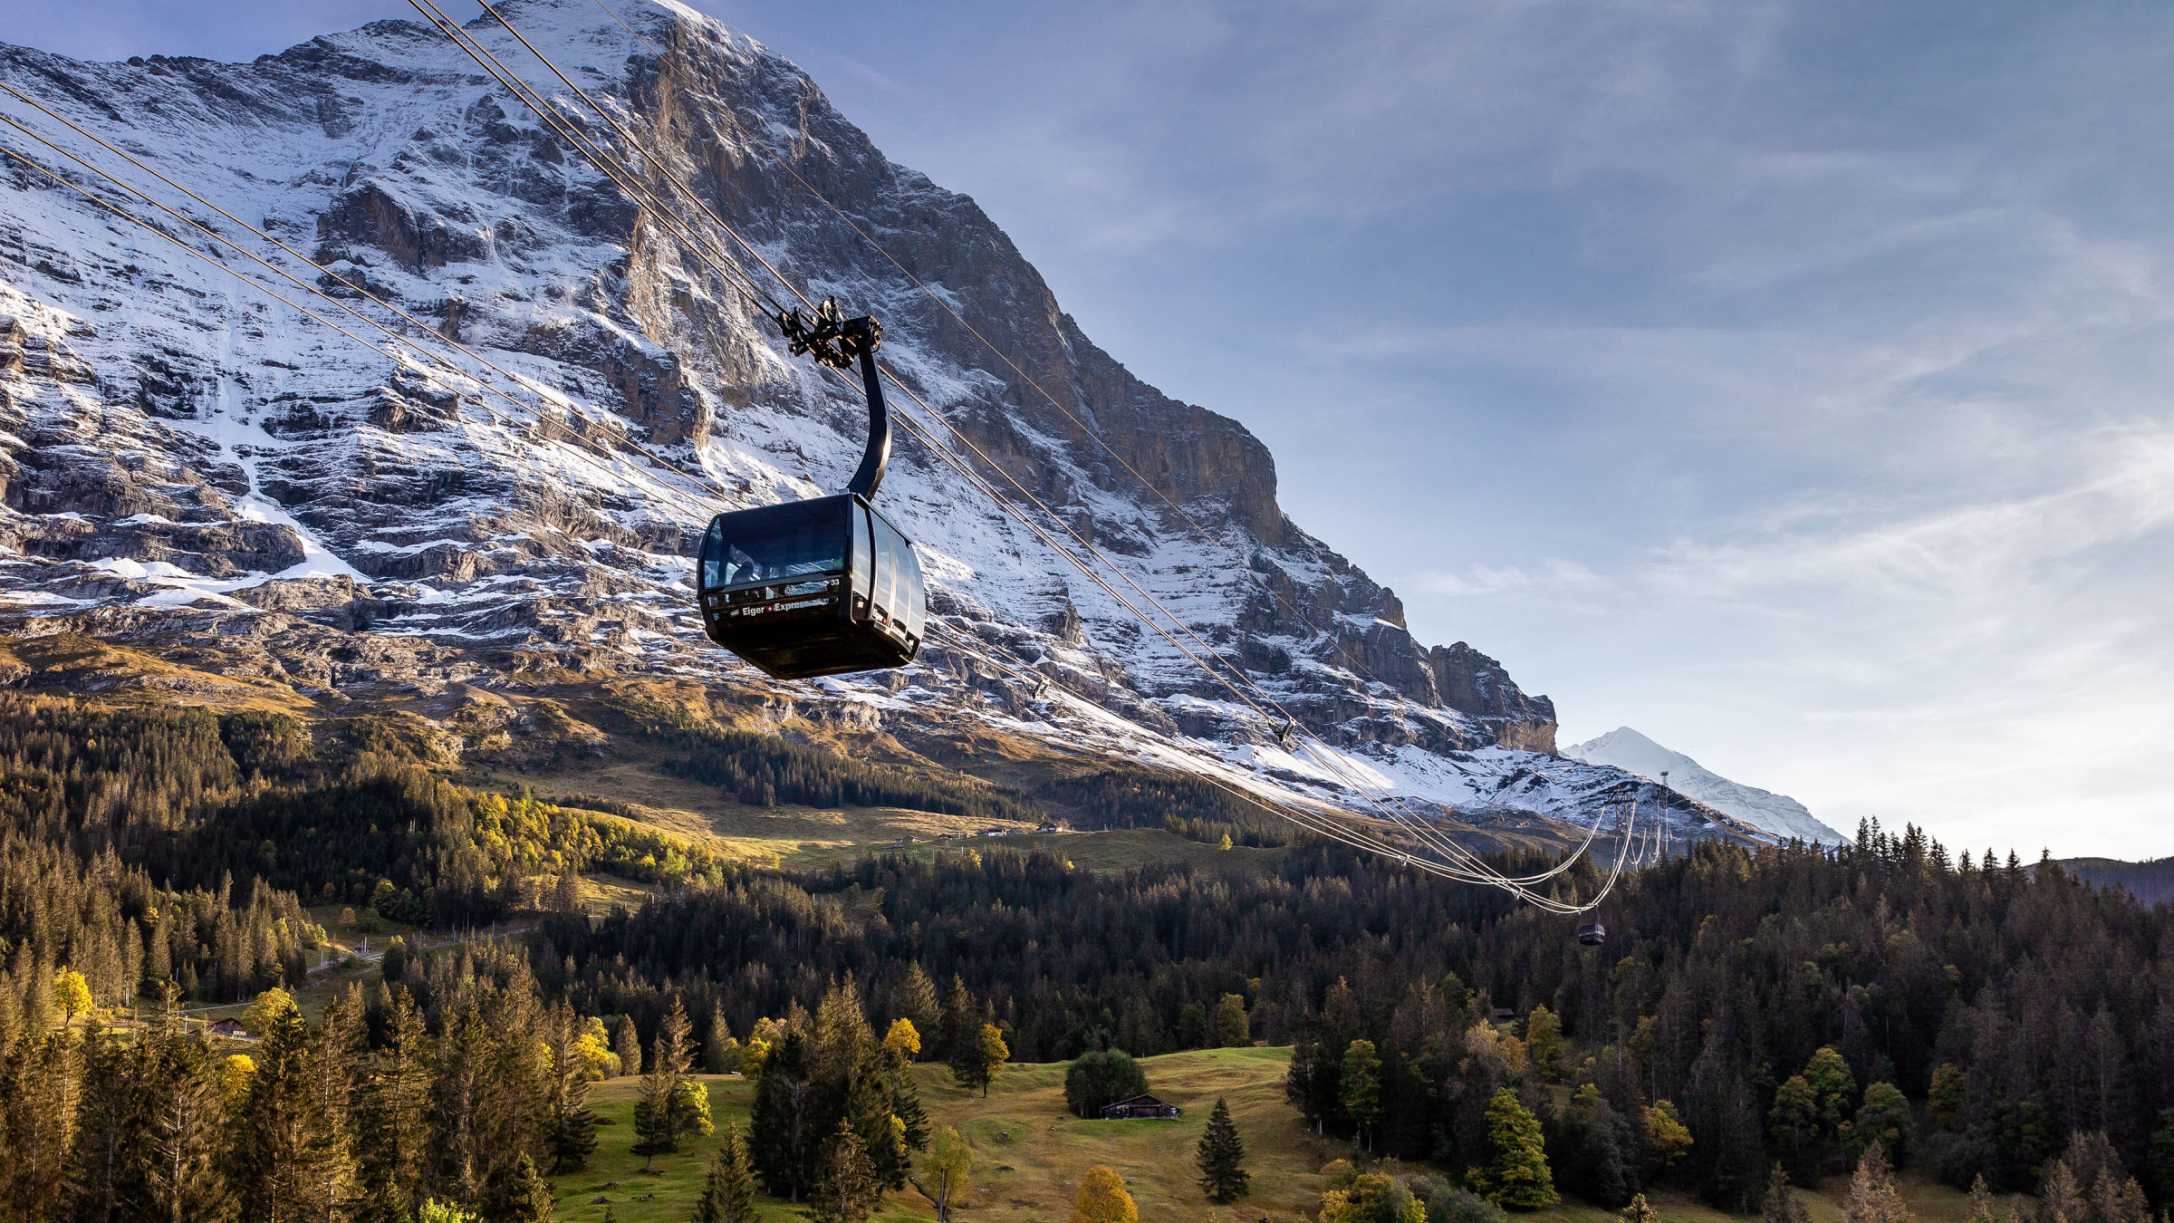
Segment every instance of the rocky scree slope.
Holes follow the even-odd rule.
[[[1325,794],[1342,788],[1315,758],[1282,750],[1261,720],[905,438],[882,500],[922,549],[936,614],[980,643],[970,652],[932,643],[917,666],[892,674],[776,686],[705,643],[690,605],[691,552],[712,512],[834,490],[858,460],[865,419],[857,394],[785,354],[772,326],[433,29],[388,20],[240,65],[158,57],[104,65],[0,46],[0,77],[524,377],[516,406],[416,360],[392,361],[302,317],[11,161],[0,167],[0,608],[9,634],[73,631],[138,646],[185,641],[335,709],[362,699],[419,702],[453,692],[638,674],[693,680],[762,708],[934,739],[993,726],[1075,752],[1105,752]],[[974,202],[886,159],[795,66],[709,19],[667,2],[610,0],[634,34],[584,0],[513,0],[507,14],[639,135],[641,157],[683,176],[796,282],[884,320],[886,357],[951,422],[1382,787],[1459,807],[1582,818],[1625,793],[1626,776],[1554,756],[1554,709],[1469,645],[1426,648],[1410,636],[1397,598],[1281,513],[1272,456],[1238,422],[1148,387],[1084,336],[1031,265]],[[1192,529],[798,184],[805,176],[1205,529]],[[549,77],[504,30],[481,19],[469,28],[541,89]],[[980,654],[1039,672],[1089,699],[1022,690]],[[87,146],[8,97],[0,108],[89,154]],[[131,171],[130,178],[223,231],[230,228]],[[544,90],[577,116],[582,106],[554,82]],[[10,130],[8,144],[60,164]]]

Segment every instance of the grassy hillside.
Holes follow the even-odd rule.
[[[1008,1066],[985,1099],[956,1087],[943,1066],[921,1065],[915,1071],[924,1104],[935,1123],[958,1127],[980,1156],[972,1198],[953,1213],[961,1220],[1063,1219],[1079,1175],[1092,1164],[1108,1164],[1123,1172],[1147,1222],[1246,1223],[1311,1219],[1324,1183],[1318,1169],[1349,1151],[1343,1142],[1313,1138],[1282,1098],[1289,1048],[1254,1048],[1189,1052],[1143,1059],[1151,1090],[1186,1109],[1178,1121],[1080,1121],[1063,1108],[1063,1064]],[[633,1143],[632,1110],[637,1080],[628,1078],[597,1085],[591,1101],[601,1120],[599,1148],[589,1170],[557,1180],[558,1219],[584,1223],[602,1219],[607,1203],[621,1223],[679,1223],[690,1218],[718,1137],[695,1140],[678,1155],[658,1158],[648,1175],[628,1149]],[[1237,1204],[1222,1208],[1205,1201],[1194,1181],[1193,1155],[1209,1110],[1219,1095],[1227,1100],[1247,1147],[1254,1192]],[[1968,1218],[1967,1196],[1914,1176],[1905,1181],[1905,1194],[1920,1223],[1957,1223]],[[706,1076],[715,1119],[745,1124],[754,1086],[738,1076]],[[1737,1219],[1664,1190],[1649,1196],[1663,1219],[1708,1223]],[[1816,1223],[1839,1223],[1847,1181],[1837,1177],[1817,1192],[1798,1191]],[[935,1218],[927,1201],[911,1189],[891,1197],[876,1217],[882,1223]],[[1518,1217],[1541,1223],[1610,1223],[1616,1212],[1573,1203],[1557,1210]],[[764,1219],[800,1219],[805,1208],[766,1201]]]

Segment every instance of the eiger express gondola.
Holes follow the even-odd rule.
[[[812,321],[791,310],[778,319],[794,354],[810,353],[821,363],[842,369],[859,362],[869,410],[869,436],[863,458],[845,493],[716,515],[703,539],[697,576],[699,603],[709,638],[777,679],[793,679],[901,666],[913,660],[921,644],[926,613],[923,575],[910,541],[871,504],[889,461],[891,431],[874,356],[882,328],[870,317],[841,320],[835,303],[827,298]]]

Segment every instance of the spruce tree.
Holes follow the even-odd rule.
[[[632,1153],[643,1155],[645,1172],[656,1154],[676,1152],[682,1136],[711,1132],[706,1088],[687,1077],[692,1058],[691,1029],[680,1000],[675,996],[652,1047],[650,1062],[643,1079],[635,1109],[636,1142]]]
[[[703,1039],[702,1065],[705,1072],[713,1074],[727,1073],[732,1067],[728,1065],[729,1048],[728,1043],[732,1040],[729,1028],[721,1009],[713,1004]]]
[[[355,1096],[364,1041],[363,1004],[359,987],[352,985],[335,999],[314,1031],[307,1071],[307,1089],[312,1120],[312,1149],[311,1179],[305,1187],[311,1213],[317,1218],[336,1219],[345,1217],[362,1196],[354,1130]]]
[[[259,1042],[256,1066],[232,1133],[233,1179],[245,1218],[282,1219],[312,1217],[325,1200],[345,1201],[352,1192],[353,1171],[347,1152],[327,1140],[328,1120],[319,1113],[312,1063],[316,1042],[302,1015],[290,1006],[268,1016],[269,1029]]]
[[[751,1112],[749,1140],[751,1160],[767,1193],[799,1202],[816,1176],[821,1133],[816,1126],[817,1092],[806,1071],[806,1040],[798,1029],[788,1029],[761,1065]]]
[[[416,1213],[425,1195],[433,1147],[431,1128],[432,1090],[431,1052],[422,1017],[405,986],[388,990],[380,986],[381,1009],[385,1012],[383,1046],[370,1055],[370,1071],[359,1093],[359,1147],[367,1217],[377,1220],[406,1220]]]
[[[940,1035],[940,1027],[943,1011],[935,984],[917,961],[909,964],[905,977],[898,990],[897,1005],[900,1017],[911,1022],[925,1047],[913,1056],[918,1057],[933,1050],[926,1049],[926,1042]]]
[[[1643,1194],[1635,1194],[1630,1203],[1620,1212],[1619,1217],[1624,1223],[1659,1223],[1659,1217]]]
[[[587,1103],[589,1080],[587,1061],[580,1044],[581,1025],[569,1003],[562,1001],[552,1016],[549,1027],[550,1066],[546,1112],[546,1139],[555,1175],[582,1169],[596,1147],[596,1118]]]
[[[203,1038],[184,1032],[173,1016],[174,1001],[169,997],[168,1014],[152,1041],[152,1064],[146,1089],[148,1154],[145,1190],[147,1213],[154,1218],[176,1221],[224,1217],[230,1197],[218,1157],[223,1121],[215,1063]]]
[[[622,1015],[614,1033],[613,1048],[619,1059],[619,1075],[624,1076],[640,1075],[643,1071],[642,1054],[638,1031],[631,1015]]]
[[[1548,1209],[1560,1203],[1546,1156],[1540,1123],[1508,1087],[1496,1090],[1486,1110],[1489,1162],[1468,1172],[1468,1178],[1479,1193],[1500,1205],[1515,1210]]]
[[[811,1196],[812,1218],[821,1223],[861,1223],[868,1218],[881,1192],[875,1178],[875,1168],[859,1137],[842,1117],[823,1146],[820,1178]]]
[[[727,1122],[725,1134],[708,1171],[702,1196],[698,1202],[695,1217],[696,1223],[755,1223],[756,1184],[747,1146],[737,1125]]]
[[[908,1150],[918,1152],[926,1149],[930,1138],[930,1120],[919,1099],[917,1086],[909,1067],[902,1061],[896,1061],[888,1069],[888,1076],[891,1113],[899,1120],[903,1143]]]
[[[1210,1200],[1220,1204],[1227,1204],[1246,1194],[1249,1188],[1249,1175],[1243,1168],[1245,1155],[1243,1143],[1223,1098],[1218,1097],[1196,1152],[1200,1184]]]
[[[494,1179],[484,1205],[483,1216],[493,1223],[545,1223],[553,1217],[554,1201],[550,1184],[527,1153],[523,1152],[511,1166]]]
[[[71,1195],[79,1218],[113,1219],[124,1200],[135,1197],[145,1173],[140,1158],[146,1135],[139,1056],[94,1019],[81,1033],[83,1088],[70,1165]]]
[[[1764,1190],[1761,1205],[1761,1223],[1810,1223],[1809,1212],[1791,1191],[1790,1179],[1783,1165],[1775,1163]]]
[[[1854,1172],[1844,1204],[1846,1223],[1908,1223],[1911,1218],[1895,1183],[1882,1145],[1875,1143],[1868,1146]],[[2071,1219],[2078,1219],[2081,1215],[2071,1215]]]
[[[968,1051],[978,1034],[979,1014],[962,977],[955,975],[941,1011],[937,1029],[938,1037],[933,1055],[955,1066]]]

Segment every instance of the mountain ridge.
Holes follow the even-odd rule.
[[[921,544],[936,613],[975,644],[932,643],[914,670],[778,689],[713,651],[686,610],[690,552],[709,511],[827,491],[859,456],[861,408],[786,354],[765,321],[429,28],[381,21],[239,65],[159,57],[98,66],[23,48],[0,48],[0,76],[161,167],[522,376],[526,416],[433,369],[371,357],[11,164],[0,179],[0,613],[18,634],[65,630],[154,648],[182,637],[209,644],[229,672],[279,680],[326,708],[393,699],[456,715],[475,690],[518,690],[542,678],[654,673],[711,684],[761,717],[816,716],[873,732],[951,741],[989,724],[1022,729],[1049,745],[1222,774],[1240,784],[1354,803],[1379,790],[1466,811],[1510,808],[1580,822],[1608,810],[1627,778],[1554,755],[1555,709],[1470,645],[1421,647],[1391,593],[1281,513],[1272,455],[1235,419],[1161,395],[1086,337],[1009,238],[974,202],[890,161],[791,63],[677,4],[620,4],[655,51],[585,3],[515,0],[506,11],[644,139],[643,155],[675,170],[796,280],[884,317],[887,359],[954,425],[1344,757],[1338,768],[1279,745],[1273,728],[991,508],[958,491],[931,454],[902,445],[884,494],[887,511]],[[809,180],[1056,399],[1045,403],[792,180]],[[1049,678],[1052,693],[1023,692],[981,654]],[[481,18],[468,29],[513,62],[520,49]],[[625,444],[637,436],[669,459],[659,466]],[[1202,529],[1172,520],[1165,495]]]

